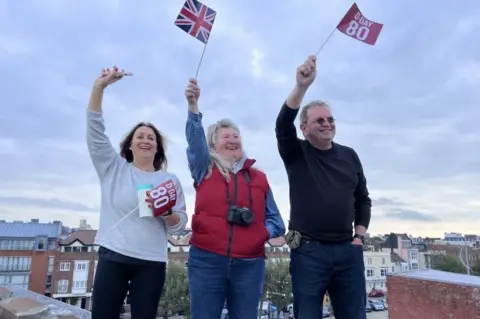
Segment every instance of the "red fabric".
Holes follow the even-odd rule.
[[[209,179],[204,179],[196,188],[196,195],[195,212],[192,218],[192,236],[189,243],[199,248],[215,253],[226,256],[229,242],[229,230],[231,225],[227,221],[228,204],[225,179],[215,166]],[[265,218],[266,198],[269,188],[265,173],[251,167],[255,161],[251,159],[247,159],[242,170],[237,173],[237,207],[249,207],[249,192],[244,172],[248,170],[253,201],[253,211],[254,217],[252,223],[248,226],[233,225],[233,232],[230,250],[230,257],[237,258],[252,258],[265,256],[265,243],[268,239],[269,235],[265,225]],[[233,175],[228,184],[231,200],[233,201],[234,184]]]

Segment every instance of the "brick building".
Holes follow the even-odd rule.
[[[61,223],[57,221],[52,223],[40,223],[36,218],[29,222],[20,222],[22,221],[10,222],[0,221],[0,285],[5,284],[13,284],[30,290],[40,294],[50,296],[51,290],[51,284],[54,261],[60,236],[64,233],[64,228]]]
[[[60,241],[59,246],[59,251],[54,265],[53,276],[52,297],[63,302],[78,306],[84,309],[91,310],[91,299],[93,288],[93,281],[98,260],[98,254],[97,256],[98,246],[94,246],[94,239],[96,234],[96,230],[78,230],[73,232],[67,237]]]
[[[387,279],[389,312],[389,319],[480,319],[480,277],[433,270],[425,270],[394,274],[389,274]]]

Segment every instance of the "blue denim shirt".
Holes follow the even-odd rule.
[[[208,172],[208,168],[210,164],[210,157],[204,129],[202,123],[202,113],[197,114],[189,111],[186,126],[186,137],[188,144],[187,151],[187,156],[189,168],[192,177],[198,186]],[[266,196],[265,219],[265,225],[270,235],[270,238],[275,238],[284,235],[286,230],[285,225],[273,196],[271,189],[270,188]],[[242,168],[246,158],[245,153],[243,157],[235,166],[234,169],[234,173],[236,173]]]

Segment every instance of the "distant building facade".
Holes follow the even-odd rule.
[[[65,231],[61,222],[57,221],[50,223],[40,223],[38,219],[34,219],[29,222],[23,222],[19,221],[11,222],[0,221],[0,285],[9,284],[13,284],[30,290],[43,295],[50,296],[52,280],[53,268],[58,245],[60,238]]]
[[[59,251],[54,265],[53,276],[52,298],[77,306],[84,309],[91,310],[91,300],[93,288],[93,282],[98,262],[98,246],[94,245],[94,239],[96,235],[96,230],[86,229],[82,229],[73,232],[67,237],[61,240],[59,244]]]

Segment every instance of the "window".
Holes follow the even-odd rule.
[[[367,276],[368,277],[373,277],[374,275],[374,269],[368,269],[366,270]]]
[[[22,271],[26,272],[30,271],[31,265],[31,257],[11,256],[13,257],[0,257],[0,271]]]
[[[392,266],[392,273],[396,272],[395,271],[395,266]]]
[[[88,261],[76,261],[75,264],[75,270],[78,271],[88,271],[88,267],[89,263]]]
[[[382,258],[382,265],[385,265],[386,263],[386,258]]]
[[[72,288],[75,289],[82,289],[86,288],[87,284],[87,282],[85,281],[73,281],[73,285]]]
[[[4,240],[0,240],[0,250],[33,250],[35,241],[33,240],[16,240],[2,239]]]
[[[48,269],[47,271],[48,273],[52,273],[53,272],[54,264],[54,256],[49,256],[48,259]]]
[[[409,258],[413,260],[417,260],[418,258],[418,252],[415,250],[410,250],[409,253]]]
[[[60,265],[60,271],[70,271],[70,262],[61,262]]]
[[[0,285],[9,284],[19,286],[23,288],[28,289],[29,277],[29,275],[8,275],[6,276],[0,276]]]
[[[384,276],[383,277],[387,276],[388,270],[387,268],[383,268],[382,267],[380,276]]]
[[[367,263],[368,265],[372,265],[372,258],[367,258]]]
[[[46,280],[46,289],[50,289],[51,287],[52,279],[52,275],[47,275]]]
[[[60,293],[67,293],[68,291],[68,280],[59,280],[58,283],[57,292]]]

